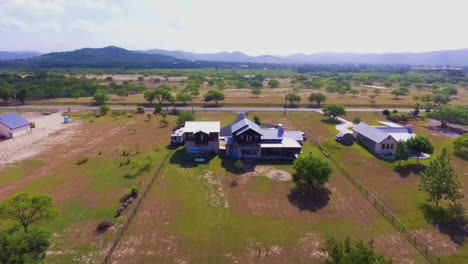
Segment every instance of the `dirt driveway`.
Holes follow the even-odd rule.
[[[38,113],[26,113],[22,115],[30,121],[36,123],[36,128],[32,131],[21,135],[11,139],[0,142],[0,168],[9,164],[31,158],[51,148],[55,145],[66,142],[68,140],[76,133],[79,122],[72,122],[68,124],[63,124],[63,118],[60,113],[56,113],[46,116],[44,116]]]

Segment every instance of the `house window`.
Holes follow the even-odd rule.
[[[244,135],[241,135],[240,138],[242,142],[244,139]]]
[[[391,147],[389,148],[394,149],[394,144],[391,144]]]
[[[200,140],[203,141],[204,139],[204,135],[202,133],[200,136]]]
[[[251,142],[252,141],[252,137],[253,136],[250,135],[246,136],[246,140],[247,142]]]
[[[385,144],[382,144],[381,147],[383,149],[385,149]]]

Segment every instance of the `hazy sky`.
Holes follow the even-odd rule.
[[[146,49],[155,48],[201,52],[240,51],[253,55],[268,54],[310,53],[329,51],[342,52],[384,52],[421,51],[468,48],[467,19],[468,1],[462,0],[258,0],[0,0],[0,50],[34,50],[44,52],[70,50],[85,47],[99,47],[114,45],[130,49]]]

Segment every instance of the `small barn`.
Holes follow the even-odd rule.
[[[20,115],[14,112],[9,112],[11,113],[1,114],[0,117],[0,137],[5,138],[14,138],[14,137],[29,131],[30,129],[31,122],[26,119]]]
[[[342,143],[340,144],[346,145],[348,146],[353,144],[354,138],[354,137],[351,131],[347,132],[341,131],[337,134],[336,139],[336,141]]]

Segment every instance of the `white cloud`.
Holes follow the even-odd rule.
[[[61,23],[60,23],[56,20],[46,20],[48,21],[43,21],[38,23],[38,30],[42,30],[51,31],[56,33],[60,33],[63,32],[63,28]]]
[[[73,1],[67,2],[68,5],[72,7],[82,7],[90,9],[93,9],[101,11],[117,12],[121,12],[122,10],[123,9],[119,6],[114,4],[110,1],[102,0],[83,0],[79,1]]]
[[[4,10],[18,10],[23,11],[29,13],[44,15],[57,14],[62,14],[65,10],[63,5],[63,1],[59,0],[60,1],[54,0],[0,0],[0,8]]]
[[[104,30],[104,28],[100,25],[95,24],[95,23],[88,20],[83,19],[79,19],[69,24],[68,29],[72,31],[76,30],[87,33],[95,33],[100,32]]]
[[[27,31],[31,28],[28,24],[23,21],[8,17],[0,17],[0,32],[12,32],[23,31]]]

